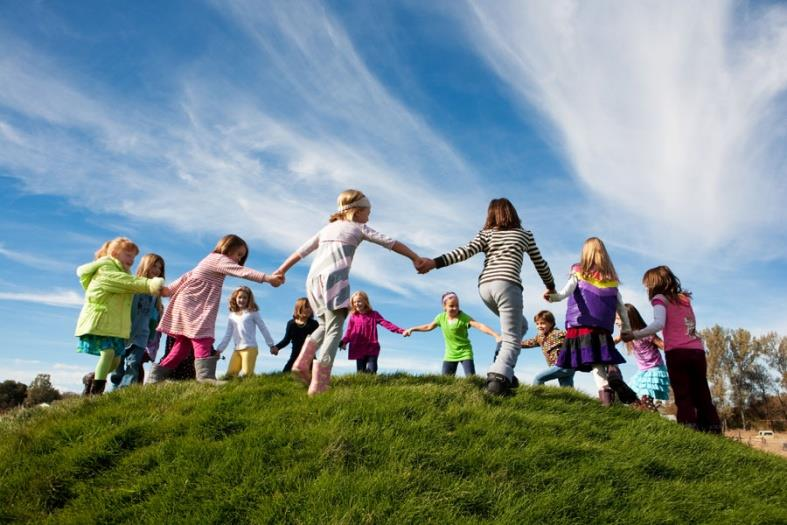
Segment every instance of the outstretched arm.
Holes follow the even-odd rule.
[[[474,320],[468,322],[470,326],[475,328],[484,333],[493,337],[499,342],[502,338],[496,332],[486,325]]]
[[[404,335],[407,336],[414,332],[428,332],[433,330],[437,327],[437,323],[432,322],[430,323],[421,325],[409,328],[404,331]]]
[[[578,285],[578,280],[575,274],[572,274],[565,286],[560,291],[556,292],[548,290],[544,292],[544,297],[547,301],[552,302],[558,302],[563,300],[573,293]]]

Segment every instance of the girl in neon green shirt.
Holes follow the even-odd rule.
[[[493,337],[499,342],[500,336],[489,327],[472,319],[469,315],[460,310],[458,296],[453,292],[447,292],[441,297],[444,311],[437,315],[432,322],[405,330],[404,335],[408,336],[413,332],[428,332],[439,326],[442,330],[445,342],[445,352],[442,367],[442,375],[455,375],[459,364],[461,363],[465,376],[474,375],[475,371],[472,347],[468,333],[470,327],[475,328]]]

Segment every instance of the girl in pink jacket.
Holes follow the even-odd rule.
[[[379,324],[393,333],[404,334],[403,329],[386,320],[376,311],[372,309],[368,296],[364,291],[357,291],[350,298],[350,315],[347,328],[341,340],[340,346],[343,350],[349,343],[349,359],[356,360],[356,368],[358,372],[376,374],[378,367],[378,359],[380,351],[380,346],[378,338],[377,325]]]

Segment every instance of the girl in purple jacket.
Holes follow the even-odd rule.
[[[367,294],[362,291],[356,291],[350,299],[350,315],[347,328],[340,342],[340,348],[344,349],[349,343],[349,359],[356,360],[357,372],[375,374],[378,368],[378,358],[380,350],[377,329],[378,323],[391,332],[406,335],[403,329],[386,320],[376,311],[371,308],[370,302]]]

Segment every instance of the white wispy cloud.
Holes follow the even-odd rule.
[[[778,4],[754,5],[729,1],[707,3],[677,2],[583,2],[572,0],[521,2],[470,2],[470,14],[455,4],[457,17],[466,22],[468,37],[523,105],[541,110],[557,149],[562,151],[588,198],[587,205],[602,222],[643,252],[703,255],[722,248],[748,258],[784,256],[784,243],[772,243],[774,234],[781,240],[786,213],[783,203],[787,195],[784,145],[787,117],[784,94],[787,83],[787,8]],[[624,221],[626,228],[613,225]]]
[[[73,267],[61,261],[54,260],[50,257],[46,257],[24,252],[14,249],[9,249],[2,243],[0,243],[0,256],[19,263],[35,268],[52,271],[65,271]]]
[[[484,192],[462,158],[418,116],[385,89],[365,65],[341,25],[317,1],[285,4],[236,1],[215,6],[251,40],[248,52],[257,63],[236,82],[217,74],[227,58],[205,55],[177,72],[181,91],[163,107],[129,99],[72,72],[28,43],[0,34],[2,46],[20,51],[0,61],[0,72],[10,87],[0,98],[0,106],[15,117],[4,122],[0,145],[0,161],[33,192],[64,195],[77,205],[169,226],[179,231],[221,234],[233,230],[285,256],[324,224],[341,189],[356,186],[371,196],[374,206],[372,226],[417,248],[436,252],[465,240],[464,218],[455,212]],[[353,270],[356,277],[399,294],[432,287],[429,280],[419,279],[405,261],[397,261],[383,250],[369,248]]]
[[[77,308],[81,307],[84,301],[83,295],[71,290],[57,289],[50,292],[0,292],[0,300],[9,301],[34,303],[60,307]]]

